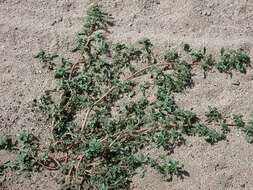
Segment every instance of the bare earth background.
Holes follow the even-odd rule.
[[[64,55],[70,55],[68,50],[74,43],[76,32],[80,31],[82,23],[78,18],[85,15],[87,8],[94,3],[99,3],[105,7],[114,19],[115,25],[107,36],[108,40],[115,42],[119,41],[128,44],[133,44],[138,40],[144,37],[148,37],[154,45],[155,52],[160,54],[165,50],[174,49],[181,52],[184,43],[188,43],[195,49],[206,47],[209,53],[219,55],[220,47],[245,50],[253,61],[253,0],[166,0],[49,0],[0,0],[0,132],[15,135],[25,129],[30,130],[46,143],[50,135],[50,128],[43,123],[36,115],[32,114],[27,107],[28,101],[40,95],[44,90],[53,86],[50,74],[41,69],[41,65],[32,57],[41,48]],[[171,156],[185,166],[185,170],[190,174],[183,179],[174,178],[171,183],[164,182],[159,174],[151,169],[147,172],[145,178],[141,179],[139,175],[135,176],[131,185],[131,189],[142,190],[194,190],[198,189],[223,190],[253,189],[253,146],[246,142],[244,134],[237,129],[233,129],[227,140],[212,146],[199,137],[186,137],[186,144],[177,148]],[[207,109],[208,105],[217,107],[219,111],[229,118],[234,114],[239,113],[248,118],[253,111],[253,69],[249,68],[246,75],[233,71],[233,78],[213,70],[204,81],[200,69],[194,69],[194,87],[174,97],[178,104],[187,109],[191,109],[201,117]],[[16,176],[14,172],[7,175],[6,181],[0,184],[0,188],[17,190],[32,189],[59,189],[56,181],[58,173],[44,171],[40,173],[35,173],[31,179],[26,179],[22,176]],[[0,164],[13,157],[6,152],[0,151]],[[148,152],[153,155],[158,154],[160,150],[149,148]]]

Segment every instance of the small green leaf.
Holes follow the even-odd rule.
[[[184,51],[189,52],[191,51],[190,46],[189,44],[184,44]]]

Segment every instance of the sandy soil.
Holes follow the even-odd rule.
[[[81,29],[81,22],[77,18],[84,16],[88,6],[97,2],[105,6],[115,21],[115,25],[107,36],[108,40],[119,41],[129,44],[134,43],[139,39],[149,37],[154,45],[155,52],[160,53],[165,50],[173,49],[181,51],[183,43],[189,43],[194,48],[199,49],[207,46],[208,53],[218,55],[221,47],[237,49],[244,49],[253,60],[253,0],[194,0],[190,1],[180,0],[80,0],[35,0],[0,0],[0,131],[5,134],[10,134],[14,135],[25,129],[32,131],[46,142],[50,129],[37,117],[31,113],[27,107],[28,101],[38,96],[44,90],[53,85],[50,74],[41,69],[41,65],[31,57],[41,48],[64,55],[69,56],[69,48],[74,44],[74,34]],[[196,137],[187,137],[185,145],[176,148],[171,157],[183,164],[189,175],[182,179],[175,178],[169,183],[163,181],[160,175],[150,168],[143,180],[137,174],[134,178],[130,189],[142,190],[166,189],[185,190],[208,189],[212,190],[225,189],[245,189],[249,190],[253,189],[253,146],[247,143],[243,134],[235,128],[227,140],[212,146],[206,143],[203,139]],[[195,68],[194,87],[175,97],[178,104],[187,109],[191,109],[201,116],[206,111],[208,105],[215,106],[228,118],[237,113],[243,114],[247,119],[253,111],[253,69],[249,69],[246,75],[234,71],[233,78],[213,70],[204,81],[201,72]],[[33,176],[29,181],[22,176],[17,176],[13,173],[8,174],[6,180],[0,188],[17,190],[30,189],[59,189],[55,181],[57,173],[42,172]],[[0,150],[0,163],[12,158],[6,152]],[[150,154],[158,154],[160,150],[150,149]]]

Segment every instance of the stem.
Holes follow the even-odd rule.
[[[81,54],[75,64],[72,65],[69,76],[69,80],[73,79],[72,78],[72,75],[75,68],[80,62],[82,56]]]
[[[88,109],[86,116],[82,124],[81,131],[83,131],[85,127],[90,113],[94,106],[95,106],[104,100],[104,98],[116,87],[113,87],[111,88],[98,100]]]
[[[68,173],[68,184],[71,184],[71,175],[73,167],[74,166],[72,166]]]
[[[81,156],[80,157],[80,158],[76,167],[76,177],[77,179],[78,171],[79,167],[81,162],[82,162],[84,155],[83,155]]]
[[[147,66],[140,70],[134,73],[125,79],[124,81],[127,81],[135,77],[141,73],[153,67],[153,66],[157,66],[158,67],[171,65],[173,63],[162,63],[158,64]]]
[[[44,168],[50,170],[58,170],[58,168],[50,167],[45,165],[40,162],[36,162]]]
[[[48,157],[52,160],[60,167],[61,167],[61,165],[57,159],[56,160],[53,156],[49,156],[48,154]]]
[[[69,76],[69,80],[73,79],[72,78],[72,75],[75,68],[80,62],[80,61],[83,56],[81,53],[78,59],[75,64],[72,65]],[[85,46],[88,46],[90,42],[90,39],[86,42]]]
[[[93,107],[92,105],[88,110],[86,114],[85,118],[82,124],[81,131],[83,131],[85,127],[90,113]]]

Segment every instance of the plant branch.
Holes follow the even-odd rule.
[[[95,106],[104,100],[105,97],[112,92],[115,88],[115,86],[112,87],[98,100],[89,108],[86,114],[85,118],[82,123],[81,131],[83,131],[85,127],[90,113],[94,106]],[[171,65],[171,63],[159,63],[161,64],[152,65],[152,66],[148,66],[144,68],[139,71],[136,72],[130,76],[125,79],[124,80],[124,81],[128,81],[128,80],[132,79],[141,73],[149,69],[153,66],[156,66],[158,67]]]

